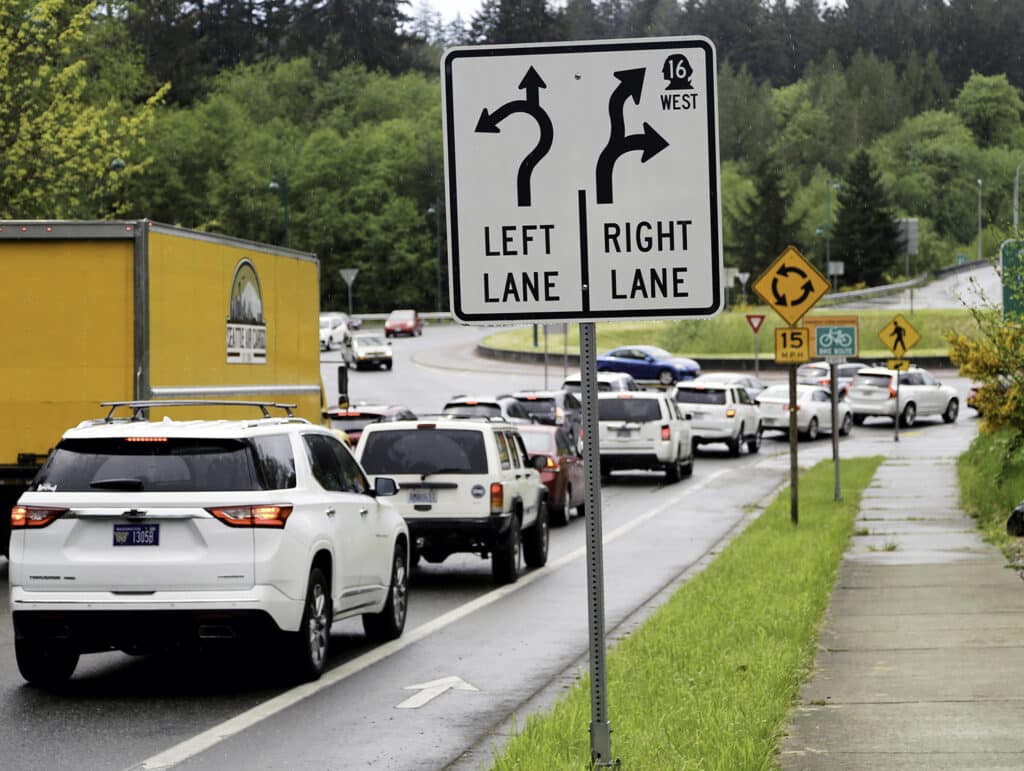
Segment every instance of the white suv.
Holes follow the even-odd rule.
[[[598,393],[599,445],[601,471],[602,477],[617,469],[650,469],[665,470],[668,481],[675,482],[692,473],[694,460],[693,447],[689,422],[676,403],[663,392],[647,391]]]
[[[261,407],[265,417],[246,420],[146,420],[144,411],[186,406],[181,402],[112,402],[106,419],[89,421],[67,431],[11,514],[10,596],[18,667],[27,681],[48,686],[70,678],[81,654],[118,649],[135,654],[181,645],[202,648],[253,636],[283,641],[289,662],[299,679],[316,679],[325,668],[331,622],[360,615],[367,635],[378,642],[401,635],[407,611],[408,531],[399,513],[383,498],[398,492],[394,480],[378,479],[373,486],[343,443],[329,430],[295,417],[269,417],[269,403],[201,402],[241,415],[239,404]],[[114,418],[119,407],[131,410],[131,419]]]
[[[851,382],[846,400],[852,410],[854,423],[861,426],[867,417],[880,416],[899,420],[902,427],[911,427],[919,416],[941,416],[944,422],[951,423],[957,419],[959,408],[959,398],[955,389],[942,383],[926,370],[915,367],[903,372],[877,367],[870,367],[859,370]],[[897,400],[897,375],[898,379],[898,405]]]
[[[751,454],[758,452],[761,446],[763,429],[760,409],[742,386],[710,384],[683,383],[675,386],[670,395],[683,411],[691,415],[694,447],[700,444],[722,442],[726,444],[731,455],[738,456],[745,445]]]
[[[369,474],[394,478],[403,488],[395,503],[407,523],[413,544],[413,565],[420,557],[429,562],[440,562],[456,552],[478,553],[485,559],[490,555],[493,579],[500,585],[517,581],[523,557],[528,567],[542,567],[548,559],[549,524],[546,491],[535,463],[543,464],[545,457],[532,462],[515,426],[499,419],[461,419],[442,416],[436,420],[400,421],[367,425],[356,448],[356,455]]]

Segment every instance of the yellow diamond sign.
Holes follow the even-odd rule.
[[[795,247],[789,246],[754,283],[752,287],[755,293],[760,297],[792,327],[805,315],[830,288],[829,282]]]
[[[897,314],[880,332],[878,336],[895,357],[901,358],[921,339],[920,335],[901,314]]]

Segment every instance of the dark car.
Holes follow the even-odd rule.
[[[585,509],[585,490],[583,462],[573,443],[559,427],[546,425],[532,425],[518,427],[531,460],[542,456],[545,460],[543,467],[537,464],[543,483],[548,489],[549,510],[552,524],[567,525],[574,507],[582,517]]]
[[[410,309],[396,309],[391,312],[385,322],[384,326],[385,336],[390,337],[401,335],[418,336],[422,334],[423,322],[417,311]]]
[[[700,365],[692,359],[675,355],[655,346],[625,346],[613,349],[597,356],[596,363],[598,371],[626,372],[638,380],[657,381],[664,385],[671,385],[676,382],[690,380],[698,376],[701,370]]]
[[[371,423],[416,419],[416,414],[407,407],[400,405],[381,405],[359,404],[345,408],[333,408],[324,411],[324,416],[329,420],[331,428],[346,433],[353,447],[357,444],[364,428]]]
[[[563,429],[571,444],[580,440],[582,419],[582,403],[572,391],[563,390],[533,391],[524,391],[513,394],[530,416],[538,423],[557,426]]]
[[[522,424],[528,424],[536,422],[515,397],[508,394],[504,394],[496,396],[474,396],[462,394],[454,396],[445,404],[441,414],[450,417],[479,418],[501,418],[511,423]]]
[[[812,385],[831,386],[831,381],[830,365],[822,360],[801,365],[797,370],[797,383]],[[837,365],[837,391],[840,395],[844,395],[848,392],[850,384],[857,372],[870,365],[860,362],[847,362]]]

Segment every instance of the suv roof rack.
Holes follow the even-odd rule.
[[[284,410],[286,418],[291,418],[295,417],[292,411],[297,405],[293,403],[284,403],[257,401],[225,400],[193,399],[183,399],[171,400],[136,400],[101,402],[102,407],[111,407],[103,422],[109,423],[113,422],[115,412],[118,408],[125,407],[130,408],[132,412],[130,420],[135,421],[146,420],[141,411],[151,408],[164,407],[228,406],[256,407],[261,410],[263,418],[271,418],[270,412],[271,408]]]
[[[420,421],[424,419],[437,419],[458,421],[459,420],[484,422],[505,423],[509,422],[507,418],[503,416],[493,416],[465,415],[446,413],[433,413],[419,414],[415,420]]]

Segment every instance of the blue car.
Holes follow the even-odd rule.
[[[700,365],[694,360],[674,355],[660,348],[653,346],[624,346],[606,352],[597,356],[596,363],[598,371],[626,372],[638,380],[656,380],[666,386],[679,381],[691,380],[700,374]]]

